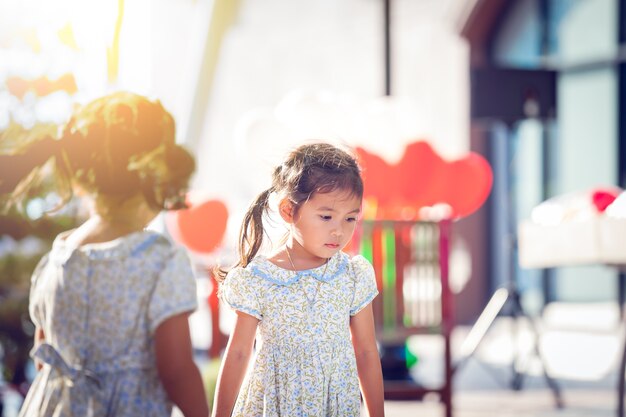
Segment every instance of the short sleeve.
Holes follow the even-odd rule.
[[[259,296],[260,290],[258,278],[244,268],[239,267],[230,270],[222,284],[222,299],[228,306],[234,310],[240,311],[255,317],[261,321],[263,317],[261,304],[259,301]]]
[[[354,279],[355,285],[353,299],[351,304],[350,313],[351,317],[355,315],[370,303],[378,295],[378,291],[373,267],[370,262],[362,256],[358,255],[349,260]]]
[[[186,253],[182,248],[174,248],[172,256],[168,260],[158,278],[151,299],[149,306],[148,314],[150,330],[153,333],[160,324],[167,319],[181,313],[194,311],[197,307],[196,282],[191,263]]]

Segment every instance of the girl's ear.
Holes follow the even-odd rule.
[[[288,223],[294,223],[294,205],[288,198],[283,198],[279,203],[279,212],[282,218]]]

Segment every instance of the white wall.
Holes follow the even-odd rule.
[[[415,139],[429,139],[444,156],[454,157],[468,150],[468,52],[466,44],[453,30],[461,0],[392,0],[393,48],[392,101],[383,99],[384,89],[383,2],[371,0],[246,0],[241,2],[239,17],[224,41],[205,119],[205,127],[197,147],[198,169],[193,186],[227,198],[232,215],[227,237],[236,237],[242,213],[255,195],[269,185],[271,167],[278,162],[286,150],[306,138],[337,140],[353,145],[362,143],[390,159],[400,157],[404,144]]]

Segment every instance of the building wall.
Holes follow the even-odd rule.
[[[535,69],[548,68],[558,70],[556,128],[553,135],[547,126],[539,126],[547,135],[529,127],[529,121],[523,121],[513,126],[513,145],[510,164],[512,191],[515,197],[515,215],[519,218],[528,218],[533,205],[540,203],[540,196],[551,197],[571,192],[582,191],[601,186],[619,185],[618,180],[619,151],[618,70],[615,59],[618,48],[618,0],[519,0],[510,6],[495,29],[492,40],[492,59],[497,66]],[[617,271],[603,266],[572,267],[554,270],[553,295],[556,299],[576,301],[595,301],[615,298]],[[518,279],[523,289],[527,290],[527,302],[533,303],[541,289],[541,277],[538,272],[517,269]],[[548,172],[543,180],[538,180],[537,174],[543,165],[543,158],[547,159]],[[537,144],[537,140],[548,140],[548,154]]]

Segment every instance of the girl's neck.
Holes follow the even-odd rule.
[[[110,205],[104,205],[96,200],[92,206],[90,218],[72,233],[67,239],[74,245],[78,246],[90,243],[99,243],[111,241],[119,238],[142,230],[158,215],[158,211],[151,208],[143,198],[138,199],[132,198],[123,202],[116,206]]]
[[[310,253],[298,242],[294,238],[290,237],[286,242],[282,249],[276,254],[279,261],[282,260],[281,254],[286,257],[285,261],[280,263],[289,267],[286,269],[305,270],[316,268],[322,265],[328,261],[328,259],[319,257]]]

